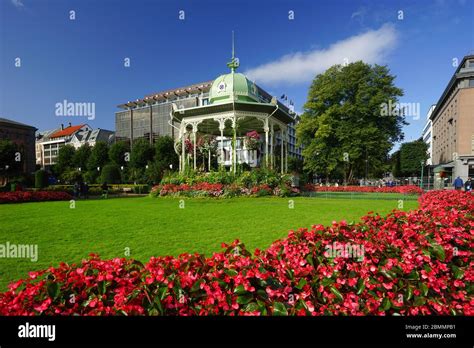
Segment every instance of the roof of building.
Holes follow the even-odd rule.
[[[23,127],[36,129],[35,127],[22,123],[8,119],[4,118],[0,118],[0,123],[4,123],[9,124],[13,126]]]
[[[101,141],[108,142],[110,138],[110,136],[114,134],[114,132],[109,130],[105,130],[100,128],[93,130],[89,130],[79,131],[74,134],[74,137],[80,142],[92,142]]]
[[[84,124],[80,124],[82,125],[70,126],[65,128],[54,133],[50,135],[50,138],[56,138],[65,136],[69,136],[73,134],[80,129],[86,125]]]
[[[258,95],[258,89],[255,83],[250,81],[246,76],[240,73],[236,73],[232,72],[228,74],[221,75],[215,79],[211,87],[209,97],[209,101],[211,104],[228,102],[231,101],[241,101],[260,102],[260,99]]]
[[[436,104],[434,109],[430,116],[430,120],[434,120],[443,106],[450,92],[455,86],[456,81],[461,78],[474,76],[474,68],[463,68],[466,61],[474,59],[474,54],[470,54],[465,56],[464,56],[461,62],[458,66],[455,72],[450,80],[443,93]]]

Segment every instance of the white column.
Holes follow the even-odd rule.
[[[232,157],[233,169],[233,173],[236,173],[236,162],[237,164],[236,157],[236,140],[237,142],[236,135],[236,126],[237,126],[235,117],[234,115],[233,124],[232,122],[233,130],[233,136],[232,153],[233,153]]]
[[[221,166],[224,166],[225,162],[224,153],[224,141],[223,137],[225,126],[225,121],[224,119],[220,119],[219,122],[219,127],[221,138]]]
[[[196,142],[196,136],[197,126],[195,127],[194,123],[193,126],[193,158],[194,170],[196,170],[197,164],[197,158],[196,153],[197,155]]]
[[[185,170],[185,161],[186,163],[185,156],[185,127],[182,127],[180,134],[181,132],[182,153],[181,156],[181,169],[183,173]]]
[[[288,173],[288,139],[288,131],[286,128],[285,133],[285,173]]]
[[[284,171],[284,155],[283,150],[284,152],[283,145],[284,138],[283,135],[283,130],[280,125],[280,134],[281,146],[280,150],[281,164],[281,172],[283,175]]]
[[[273,170],[274,164],[273,147],[274,146],[273,141],[274,143],[274,126],[273,122],[271,122],[270,133],[270,153],[271,167]]]
[[[268,147],[269,140],[269,135],[268,137],[269,130],[267,125],[264,129],[265,133],[265,161],[266,167],[268,167],[269,157],[269,145]]]

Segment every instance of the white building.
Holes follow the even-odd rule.
[[[36,138],[36,164],[41,166],[43,168],[56,164],[56,160],[58,155],[59,149],[66,145],[73,145],[76,149],[87,143],[90,146],[94,146],[97,141],[103,141],[110,144],[114,141],[114,132],[100,129],[94,130],[87,124],[76,125],[74,126],[70,123],[66,128],[62,123],[60,128],[37,133]]]
[[[430,119],[431,115],[434,110],[436,106],[434,103],[429,109],[427,115],[426,119],[427,119],[426,123],[423,129],[422,136],[423,140],[428,146],[428,158],[426,162],[427,165],[432,165],[432,157],[433,145],[432,124],[432,120]]]

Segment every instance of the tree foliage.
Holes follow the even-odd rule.
[[[369,169],[369,173],[376,175],[378,171],[383,171],[387,162],[388,154],[394,143],[403,139],[402,128],[406,123],[402,115],[386,116],[381,116],[381,106],[390,102],[396,103],[399,97],[403,95],[403,91],[394,85],[394,76],[390,75],[388,67],[376,65],[372,66],[359,61],[346,66],[336,65],[330,68],[326,72],[315,77],[309,91],[308,99],[304,107],[304,111],[297,129],[297,137],[300,143],[304,145],[305,169],[329,177],[342,172],[346,180],[351,180],[355,176],[364,176],[367,162]]]
[[[125,142],[120,141],[115,143],[110,147],[109,152],[109,157],[111,161],[120,167],[121,166],[126,166],[130,158],[126,158],[129,156],[130,148],[129,144]]]
[[[153,160],[154,153],[154,149],[149,143],[147,139],[141,138],[134,141],[130,157],[130,164],[132,168],[145,168],[149,161]]]
[[[73,157],[74,166],[78,168],[81,168],[81,170],[86,170],[88,161],[91,155],[91,150],[90,146],[86,143],[77,149]]]
[[[91,151],[91,154],[87,163],[87,166],[89,170],[97,170],[98,167],[101,168],[106,165],[109,161],[108,150],[108,145],[104,142],[100,142],[99,140],[93,147]]]
[[[421,169],[421,161],[424,165],[428,157],[427,150],[428,152],[428,146],[421,138],[415,141],[402,144],[400,148],[400,171],[402,176],[419,176]]]
[[[56,171],[59,173],[63,173],[67,170],[76,167],[76,164],[74,160],[76,150],[75,150],[74,146],[70,145],[65,145],[59,149],[58,154],[56,161]]]

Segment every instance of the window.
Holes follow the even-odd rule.
[[[207,105],[209,104],[209,100],[208,98],[205,98],[201,99],[201,104],[202,106]]]
[[[474,87],[474,79],[470,79],[469,82],[469,87]]]
[[[468,62],[468,67],[473,68],[474,68],[474,60],[472,60]]]

